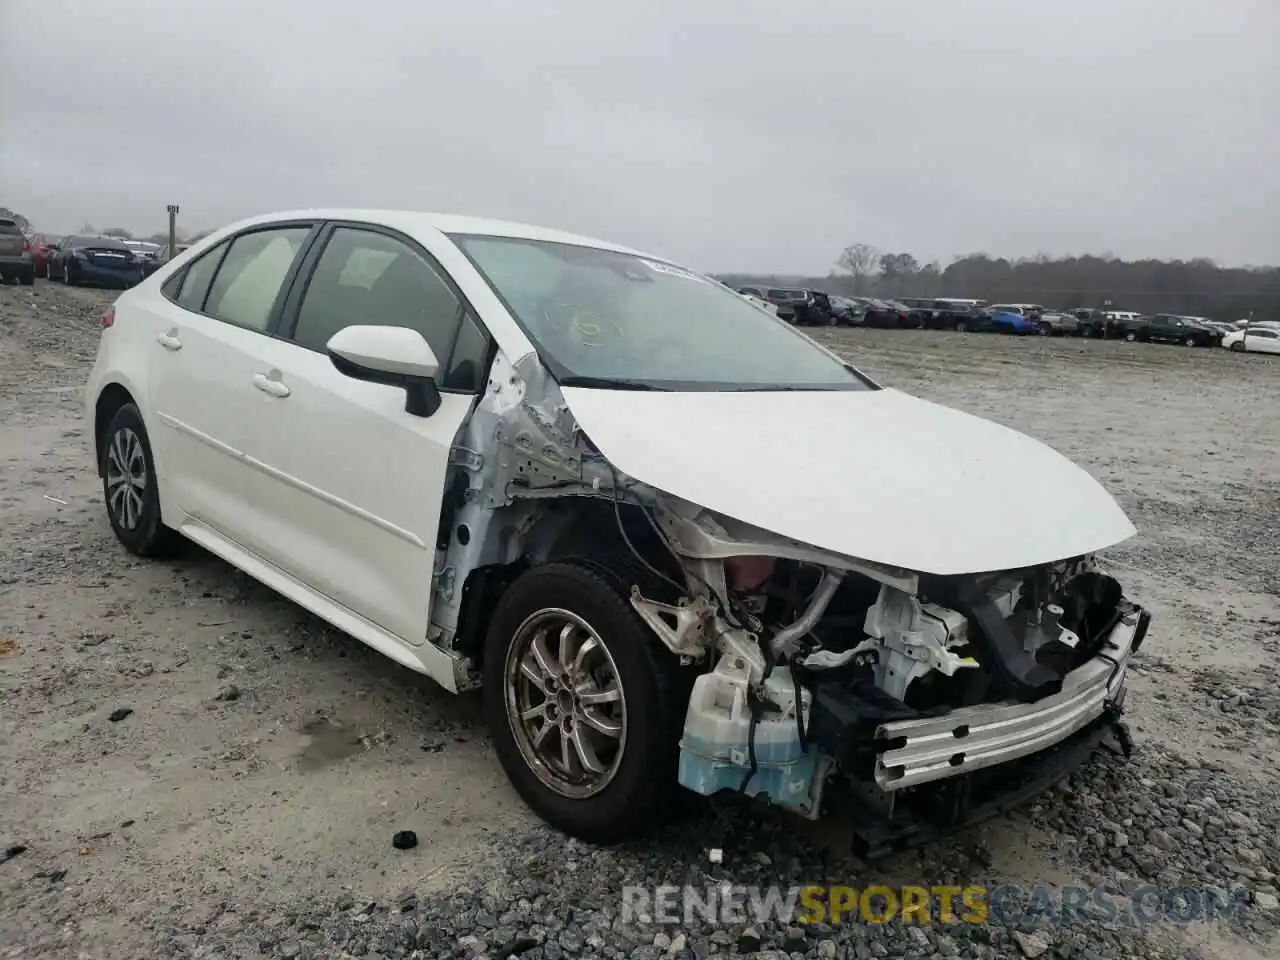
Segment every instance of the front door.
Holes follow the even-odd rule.
[[[487,342],[445,276],[424,251],[406,239],[378,228],[347,224],[328,227],[313,269],[292,297],[278,337],[258,343],[253,357],[254,405],[247,422],[246,456],[267,484],[254,519],[253,550],[318,591],[410,645],[424,643],[428,628],[436,547],[451,446],[469,414],[483,376]],[[428,418],[407,414],[403,389],[349,379],[333,366],[324,348],[335,332],[351,324],[407,326],[422,333],[440,361],[441,406]]]

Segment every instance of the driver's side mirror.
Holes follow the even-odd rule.
[[[353,325],[341,329],[328,340],[326,348],[331,361],[338,371],[354,379],[403,388],[406,394],[405,411],[414,416],[429,417],[440,407],[441,399],[435,380],[439,366],[436,356],[428,343],[419,332],[405,327],[374,325]]]

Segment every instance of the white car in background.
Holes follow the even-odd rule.
[[[1254,352],[1280,354],[1280,330],[1252,325],[1246,328],[1226,334],[1221,341],[1221,346],[1236,352]]]
[[[85,399],[109,523],[134,555],[158,555],[186,536],[370,646],[454,692],[482,685],[496,752],[518,793],[546,821],[589,841],[622,840],[669,810],[672,788],[761,796],[804,817],[818,818],[829,781],[854,781],[865,806],[841,808],[868,855],[988,813],[1020,775],[1069,770],[1107,739],[1122,750],[1126,667],[1150,620],[1094,558],[1136,530],[1098,481],[1047,446],[994,423],[880,386],[817,343],[717,283],[660,257],[553,230],[495,221],[409,212],[345,210],[261,216],[223,228],[167,263],[108,307]]]
[[[127,239],[122,241],[134,254],[136,259],[143,261],[154,261],[161,249],[160,245],[146,241],[130,240]]]

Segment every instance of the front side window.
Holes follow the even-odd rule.
[[[451,353],[462,315],[462,305],[447,284],[418,252],[401,240],[375,231],[346,227],[335,228],[320,257],[301,303],[292,340],[304,347],[324,353],[329,339],[342,328],[354,324],[401,326],[418,331],[429,344],[443,368]]]
[[[675,266],[634,255],[569,244],[492,236],[454,235],[453,239],[520,323],[553,375],[564,385],[613,386],[674,390],[872,390],[868,382],[801,334],[714,281]]]
[[[253,231],[235,238],[216,272],[206,300],[205,312],[223,321],[255,331],[266,331],[274,305],[291,267],[310,231],[306,225]]]

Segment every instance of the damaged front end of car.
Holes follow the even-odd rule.
[[[1087,556],[1033,568],[972,576],[935,577],[839,558],[709,514],[668,508],[658,515],[675,549],[688,563],[691,579],[715,595],[715,613],[697,599],[675,608],[635,595],[632,603],[665,643],[682,655],[697,655],[692,637],[715,638],[711,667],[695,681],[681,748],[680,783],[707,796],[727,789],[760,797],[814,819],[827,810],[849,817],[862,854],[872,856],[927,840],[1008,809],[1074,770],[1101,742],[1127,754],[1129,742],[1121,717],[1127,662],[1144,640],[1151,617]]]
[[[436,565],[431,642],[456,659],[458,689],[478,683],[487,611],[521,573],[561,558],[586,556],[614,567],[629,587],[629,607],[692,680],[678,753],[678,781],[705,796],[729,791],[765,800],[813,820],[828,812],[851,823],[859,852],[869,857],[925,841],[1011,807],[1072,771],[1102,742],[1128,753],[1122,720],[1126,667],[1146,635],[1150,618],[1088,554],[999,572],[940,576],[877,563],[784,537],[671,494],[622,472],[580,427],[560,389],[532,354],[512,365],[499,353],[484,396],[455,444]]]

